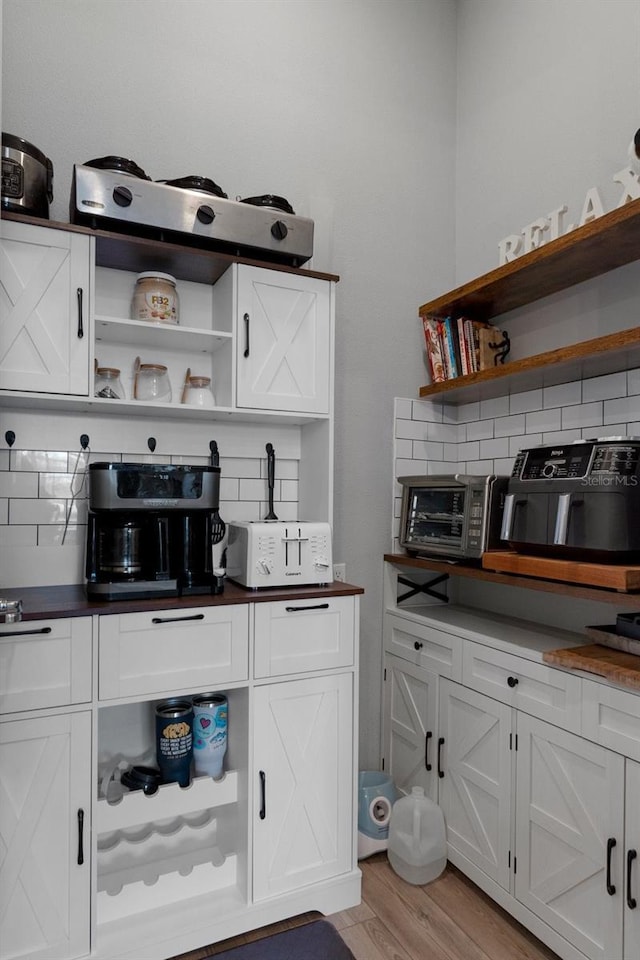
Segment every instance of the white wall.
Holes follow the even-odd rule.
[[[366,588],[362,609],[362,765],[377,765],[380,678],[382,553],[389,547],[387,516],[391,487],[393,397],[416,388],[426,378],[416,306],[450,286],[454,278],[453,248],[455,96],[455,0],[95,0],[3,0],[2,129],[30,140],[50,157],[54,166],[53,219],[67,221],[72,164],[111,153],[133,158],[155,179],[197,174],[212,177],[232,197],[271,192],[286,196],[298,213],[313,216],[317,230],[313,267],[341,275],[337,296],[335,558],[346,562],[348,579]]]

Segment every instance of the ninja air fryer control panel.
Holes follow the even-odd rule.
[[[549,480],[572,480],[594,475],[618,476],[622,477],[636,474],[640,458],[640,442],[609,442],[587,441],[587,442],[554,447],[542,447],[520,451],[515,459],[511,477],[522,481]]]

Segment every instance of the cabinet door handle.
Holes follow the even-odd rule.
[[[35,635],[50,634],[53,628],[50,627],[45,627],[29,630],[14,630],[0,633],[0,637],[11,637]]]
[[[171,617],[164,617],[166,618],[156,617],[152,618],[152,624],[158,624],[175,622],[204,620],[204,614],[196,614],[194,615]]]
[[[250,317],[248,313],[245,313],[243,318],[245,327],[245,347],[243,355],[246,358],[248,358],[250,353]]]
[[[635,909],[637,905],[637,902],[635,898],[631,896],[631,879],[632,865],[637,856],[637,852],[634,848],[627,851],[627,871],[626,884],[627,890],[626,894],[627,904],[630,909]]]
[[[325,609],[329,609],[329,603],[320,603],[322,604],[299,606],[289,606],[285,607],[285,612],[298,612],[303,611]]]
[[[417,652],[423,648],[423,642],[417,641],[418,640],[414,641],[414,648]]]
[[[432,731],[427,731],[425,737],[425,768],[427,771],[431,771],[432,765],[429,761],[428,757],[429,747],[429,743],[433,736]]]
[[[438,740],[437,765],[438,774],[439,778],[444,778],[445,774],[441,767],[441,751],[443,746],[445,742],[445,738],[441,737]]]
[[[84,335],[83,324],[83,289],[79,287],[77,290],[77,300],[78,320],[77,335],[78,339],[82,339]]]
[[[609,838],[607,841],[607,852],[606,875],[606,885],[607,893],[612,897],[616,892],[616,887],[611,882],[611,867],[612,851],[616,844],[615,838]]]
[[[77,865],[83,865],[84,861],[83,848],[83,835],[84,815],[84,811],[81,807],[77,812],[78,832],[78,844]]]
[[[518,678],[513,676],[509,676],[507,679],[507,683],[510,688],[513,688],[517,686],[519,682]]]
[[[260,783],[261,796],[259,816],[260,820],[264,820],[266,816],[266,778],[265,771],[259,771]]]

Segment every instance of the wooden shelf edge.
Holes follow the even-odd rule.
[[[445,294],[420,306],[418,315],[444,318],[457,310],[472,315],[476,312],[484,319],[490,319],[508,311],[629,263],[638,259],[638,243],[640,239],[640,200],[634,200],[606,214]]]
[[[595,376],[631,368],[640,362],[640,326],[618,332],[507,363],[498,367],[424,386],[419,389],[419,397],[423,399],[438,396],[451,400],[463,398],[473,393],[475,388],[478,396],[487,397],[525,389],[536,385],[549,386],[586,376]],[[585,368],[591,362],[591,370]]]
[[[413,557],[399,554],[384,554],[385,562],[410,568],[428,570],[460,577],[479,580],[541,592],[557,594],[567,597],[614,604],[623,607],[637,608],[640,601],[640,591],[624,592],[605,588],[581,586],[564,582],[530,577],[520,574],[502,574],[468,564],[447,562],[434,559]]]

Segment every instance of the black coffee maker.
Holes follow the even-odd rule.
[[[212,513],[218,509],[220,468],[216,466],[169,465],[100,462],[89,465],[89,505],[86,558],[86,592],[90,598],[107,600],[148,598],[222,592],[222,582],[214,576],[212,566]]]

